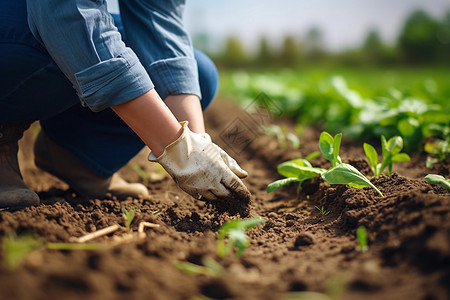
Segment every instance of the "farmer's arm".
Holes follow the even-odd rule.
[[[179,121],[189,120],[189,128],[195,132],[204,132],[203,116],[200,104],[201,94],[199,84],[198,70],[190,37],[183,24],[182,17],[184,9],[184,1],[169,1],[136,0],[132,1],[120,1],[121,18],[124,26],[127,44],[134,50],[150,76],[158,93]]]

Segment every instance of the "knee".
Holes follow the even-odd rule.
[[[203,111],[207,108],[213,100],[216,95],[218,88],[219,82],[219,78],[217,69],[215,65],[211,59],[206,55],[200,51],[194,48],[194,53],[196,61],[197,61],[199,77],[200,86],[202,97],[201,104]]]

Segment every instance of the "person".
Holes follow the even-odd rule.
[[[41,128],[34,146],[35,163],[40,168],[68,183],[80,195],[102,198],[108,193],[120,199],[128,197],[148,197],[148,190],[143,184],[126,182],[116,172],[146,145],[151,150],[149,160],[161,164],[181,189],[197,199],[218,200],[231,198],[249,202],[250,193],[241,180],[248,174],[205,133],[202,110],[208,106],[214,97],[218,83],[216,67],[207,56],[193,48],[190,38],[182,22],[184,0],[120,0],[120,17],[109,14],[105,0],[0,0],[0,208],[18,208],[39,204],[39,196],[24,184],[17,161],[18,141],[33,121],[40,120]]]

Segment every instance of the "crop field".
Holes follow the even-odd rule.
[[[245,182],[252,194],[252,200],[248,206],[239,203],[201,202],[190,197],[179,189],[163,170],[145,160],[148,153],[144,150],[119,172],[126,180],[145,183],[151,194],[150,199],[83,199],[67,188],[67,184],[34,167],[32,145],[39,128],[38,124],[32,125],[20,142],[20,160],[25,182],[40,195],[41,205],[16,211],[0,211],[0,235],[2,239],[0,258],[0,292],[2,299],[304,299],[312,300],[351,299],[450,299],[450,196],[449,192],[450,106],[450,74],[444,69],[363,70],[338,69],[328,70],[223,72],[219,97],[205,113],[207,130],[215,142],[234,157],[249,174]]]

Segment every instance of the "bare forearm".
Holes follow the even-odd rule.
[[[182,127],[178,122],[174,115],[164,103],[154,89],[132,100],[122,104],[111,107],[119,116],[142,140],[154,153],[157,157],[164,152],[165,147],[177,139],[182,134]]]
[[[204,133],[205,129],[203,115],[200,103],[200,99],[195,95],[183,94],[178,95],[170,95],[165,98],[164,102],[169,108],[178,120],[179,121],[189,121],[189,127],[193,132],[200,133]]]

